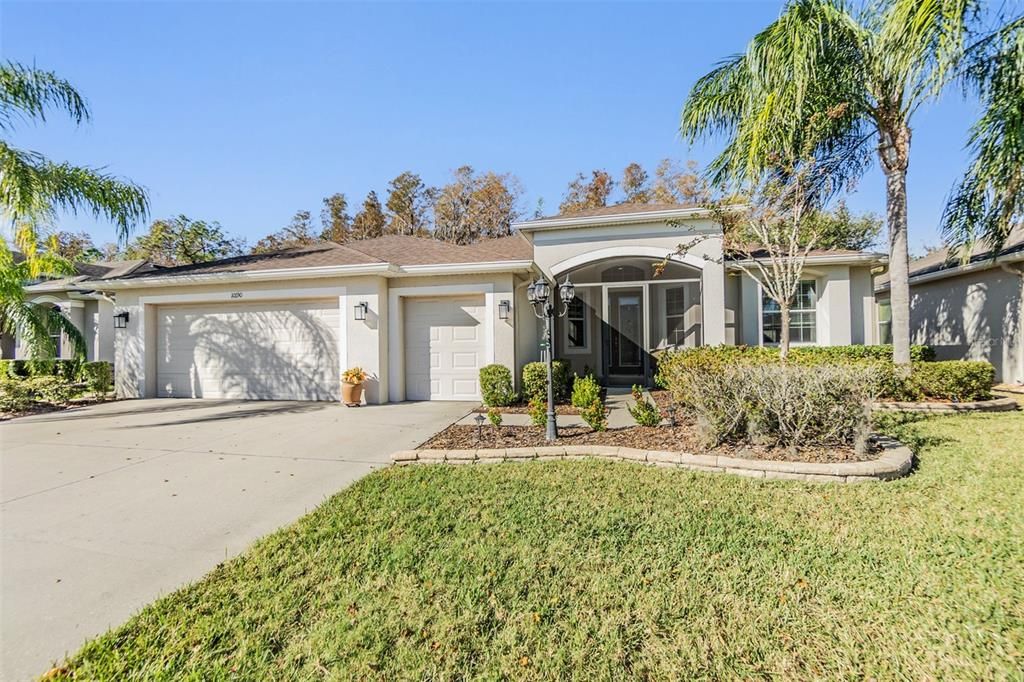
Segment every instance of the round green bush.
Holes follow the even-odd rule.
[[[488,406],[508,406],[513,404],[516,398],[513,385],[512,374],[508,367],[500,364],[490,364],[480,369],[479,374],[481,393],[484,404]]]

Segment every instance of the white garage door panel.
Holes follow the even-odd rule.
[[[485,305],[483,296],[464,297],[410,298],[404,302],[406,396],[408,400],[480,400],[479,368],[486,363],[483,324],[485,320]]]
[[[218,305],[163,306],[157,309],[157,395],[163,397],[186,397],[230,399],[339,400],[338,328],[340,319],[337,299],[326,300]]]

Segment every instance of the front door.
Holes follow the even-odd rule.
[[[618,378],[625,379],[627,383],[642,379],[644,375],[643,328],[643,287],[608,288],[608,301],[607,350],[606,357],[607,373],[610,379]]]

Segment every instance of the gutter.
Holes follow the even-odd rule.
[[[114,290],[199,285],[240,283],[259,281],[278,281],[371,275],[387,277],[476,274],[531,270],[533,260],[499,261],[398,266],[390,263],[378,263],[338,266],[330,266],[217,273],[203,273],[191,275],[151,276],[134,278],[93,281],[88,283],[107,290]]]
[[[923,283],[961,275],[998,266],[1005,270],[1005,264],[1024,261],[1024,251],[999,257],[995,260],[985,259],[965,265],[941,269],[908,277],[910,284]],[[876,288],[876,292],[887,291],[890,287],[889,282]]]
[[[886,255],[873,253],[865,253],[861,254],[809,256],[804,260],[805,264],[812,265],[870,264],[887,265],[888,259]],[[726,269],[738,270],[740,265],[752,265],[758,261],[762,263],[769,262],[769,257],[759,259],[750,259],[726,261]]]
[[[114,290],[172,286],[251,282],[256,281],[305,279],[370,274],[386,275],[397,270],[389,263],[375,263],[343,266],[322,266],[302,268],[262,270],[218,273],[204,273],[192,275],[158,276],[106,280],[96,283],[105,289]]]

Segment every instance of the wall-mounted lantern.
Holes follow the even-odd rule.
[[[368,311],[368,303],[364,301],[357,303],[354,307],[354,319],[357,321],[365,321]]]
[[[128,324],[129,318],[129,312],[125,311],[115,314],[114,316],[114,329],[126,329]]]
[[[509,300],[500,301],[498,309],[499,319],[504,320],[508,320],[510,316],[511,304]]]

